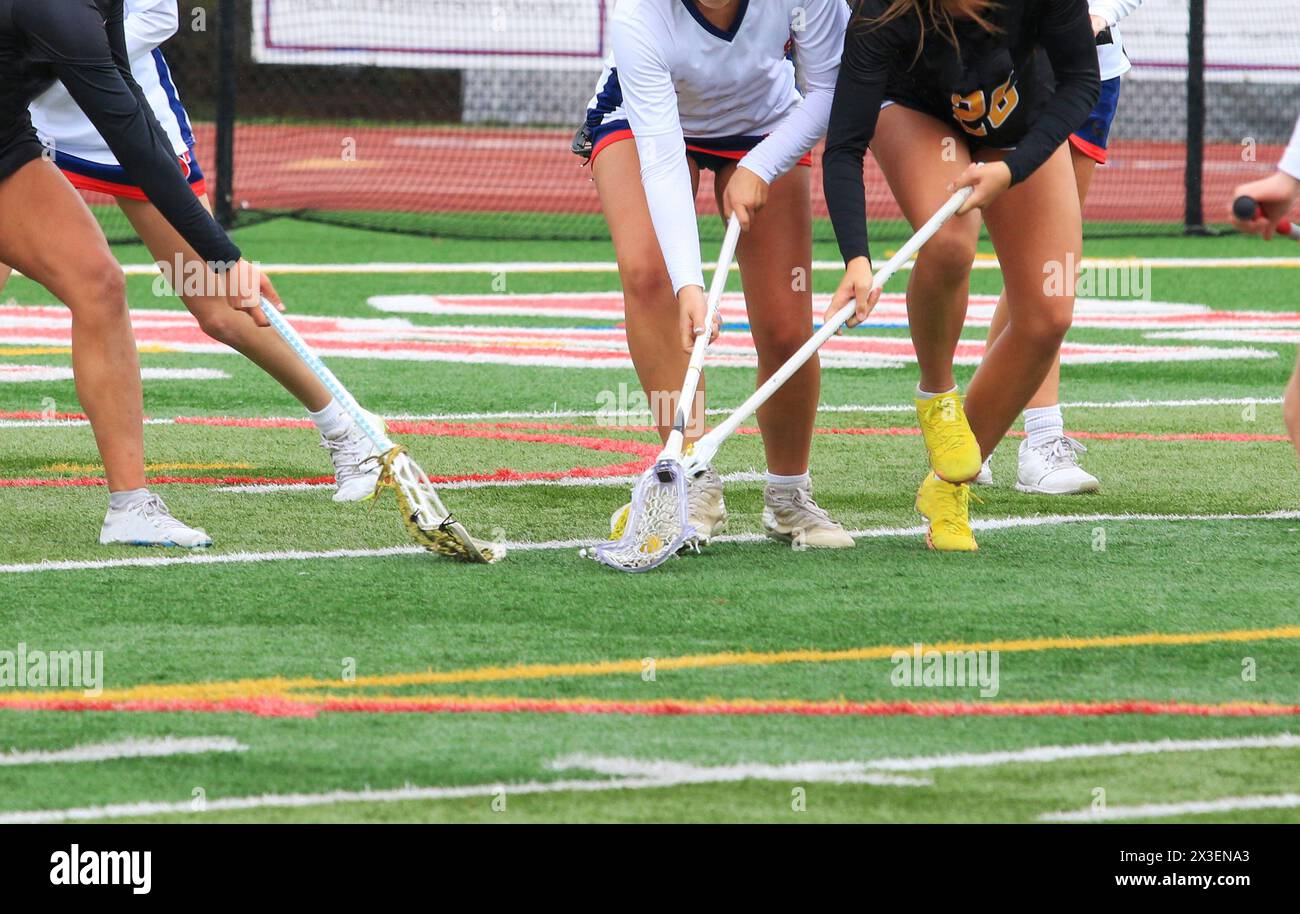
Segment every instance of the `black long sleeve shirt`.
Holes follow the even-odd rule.
[[[165,134],[131,74],[125,38],[123,0],[0,0],[0,142],[14,142],[32,132],[28,103],[54,79],[58,79],[94,125],[131,179],[201,257],[219,267],[240,259],[242,253],[200,203],[183,176]]]
[[[847,35],[830,119],[824,160],[824,191],[844,261],[869,255],[863,165],[884,99],[895,96],[961,128],[972,145],[1012,149],[1005,160],[1015,184],[1030,176],[1085,121],[1098,100],[1100,85],[1096,47],[1085,0],[1003,0],[986,15],[999,28],[990,34],[969,20],[955,23],[959,47],[955,49],[942,30],[926,29],[921,55],[922,23],[916,14],[907,14],[879,28],[871,23],[889,7],[889,0],[865,0]]]

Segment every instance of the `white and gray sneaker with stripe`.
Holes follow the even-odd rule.
[[[850,548],[855,545],[854,539],[813,499],[811,482],[783,485],[768,484],[764,490],[764,507],[762,522],[767,536],[778,541],[789,543],[798,548],[827,548],[831,549]]]

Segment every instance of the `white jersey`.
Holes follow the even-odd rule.
[[[1089,4],[1089,14],[1105,20],[1111,29],[1113,43],[1098,46],[1100,76],[1103,81],[1119,77],[1131,70],[1131,65],[1124,48],[1121,33],[1116,24],[1140,7],[1144,0],[1092,0]]]
[[[125,0],[125,35],[132,72],[146,99],[178,155],[184,153],[193,142],[191,126],[182,105],[159,47],[179,30],[178,0]],[[59,81],[52,85],[29,105],[33,123],[43,143],[59,152],[102,165],[118,166],[117,160],[97,131]]]
[[[625,117],[635,138],[650,212],[675,291],[692,284],[703,286],[697,224],[684,139],[728,139],[766,136],[738,163],[769,183],[796,165],[825,134],[849,15],[846,0],[741,0],[731,30],[723,31],[707,21],[692,0],[620,0],[611,22],[612,49],[593,109],[611,83],[616,84],[619,104],[605,113],[605,119]],[[792,53],[798,62],[806,94],[799,93]]]
[[[1300,181],[1300,119],[1298,119],[1292,138],[1278,166],[1280,170],[1294,178]]]

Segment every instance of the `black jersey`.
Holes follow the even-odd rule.
[[[830,119],[824,162],[824,191],[844,260],[868,254],[863,173],[864,154],[873,136],[882,103],[889,98],[957,125],[972,145],[1012,149],[1005,160],[1015,184],[1029,176],[1086,121],[1099,96],[1100,84],[1096,47],[1090,24],[1086,0],[1005,0],[990,7],[985,17],[997,27],[991,34],[969,19],[956,21],[957,48],[942,30],[923,26],[919,15],[912,12],[879,27],[872,22],[890,6],[890,0],[863,0],[847,35]]]
[[[103,138],[129,176],[199,255],[215,265],[239,261],[241,252],[199,202],[181,172],[171,145],[131,74],[125,40],[123,0],[0,0],[0,160],[15,166],[30,160],[35,136],[27,104],[56,79],[62,82]]]

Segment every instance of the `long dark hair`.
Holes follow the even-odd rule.
[[[869,18],[863,15],[862,8],[866,0],[856,0],[854,17],[855,23],[861,22],[873,28],[879,28],[910,14],[915,14],[921,23],[921,35],[917,50],[918,59],[923,49],[926,32],[933,30],[939,32],[955,47],[959,46],[954,19],[969,19],[987,32],[994,33],[998,31],[998,27],[987,14],[1000,5],[996,0],[893,0],[885,11],[877,17]]]

